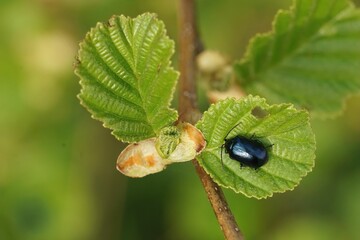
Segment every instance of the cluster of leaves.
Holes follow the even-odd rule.
[[[270,196],[275,192],[282,192],[293,188],[313,168],[315,155],[315,140],[309,122],[308,112],[304,110],[297,110],[294,106],[307,109],[316,116],[328,117],[338,113],[346,96],[360,90],[360,11],[346,0],[297,0],[289,11],[279,11],[274,20],[272,32],[256,36],[251,42],[244,58],[235,64],[235,69],[239,76],[238,80],[247,93],[263,96],[272,103],[293,103],[287,104],[268,105],[263,98],[251,95],[241,100],[227,99],[212,105],[197,125],[204,135],[208,145],[197,159],[218,184],[251,197],[262,198]],[[122,16],[114,16],[106,23],[100,23],[88,33],[81,44],[75,71],[80,78],[81,90],[79,97],[82,103],[91,113],[94,118],[103,122],[105,127],[112,129],[112,134],[121,141],[130,143],[157,136],[162,129],[174,123],[178,117],[176,112],[170,105],[178,76],[171,66],[170,59],[174,51],[174,42],[168,38],[164,25],[154,14],[146,13],[133,19]],[[226,135],[230,138],[239,135],[249,137],[255,134],[263,144],[274,145],[269,149],[269,163],[257,170],[246,167],[242,168],[225,153],[222,159],[222,147]],[[255,113],[259,109],[266,115],[260,116]]]

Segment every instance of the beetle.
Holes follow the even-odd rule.
[[[250,138],[243,136],[238,135],[230,139],[226,139],[229,134],[238,124],[229,131],[225,138],[225,143],[221,147],[221,162],[222,160],[222,151],[225,146],[225,152],[230,155],[228,156],[232,159],[239,162],[241,166],[245,165],[254,169],[257,169],[264,165],[268,162],[268,152],[267,148],[273,145],[267,146],[266,147],[263,143],[256,139],[253,139],[254,135]]]

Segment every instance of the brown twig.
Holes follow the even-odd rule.
[[[181,74],[179,88],[180,86],[179,104],[180,120],[189,122],[193,124],[199,119],[200,114],[197,105],[196,85],[195,84],[196,70],[195,59],[196,55],[202,48],[200,39],[199,41],[196,25],[195,14],[195,5],[194,0],[180,0],[180,12],[179,16],[180,28],[180,70]],[[242,240],[243,237],[231,211],[229,208],[223,193],[221,189],[211,178],[198,163],[196,160],[193,160],[193,164],[206,192],[215,214],[226,239],[229,240]]]

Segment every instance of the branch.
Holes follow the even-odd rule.
[[[198,36],[195,17],[195,5],[194,0],[180,0],[180,12],[179,16],[180,28],[180,71],[181,73],[179,86],[180,90],[179,101],[179,109],[180,115],[179,119],[194,124],[200,119],[200,113],[197,106],[196,86],[195,82],[196,72],[195,58],[197,53],[202,50],[202,46]],[[242,240],[243,238],[242,234],[227,203],[223,193],[221,189],[211,178],[198,163],[195,159],[193,161],[196,171],[202,183],[217,219],[226,239],[229,240]]]

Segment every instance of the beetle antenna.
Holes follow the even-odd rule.
[[[222,160],[223,152],[224,143],[221,147],[221,162],[223,170],[224,170],[223,159]]]
[[[251,137],[250,138],[250,139],[254,139],[255,137],[255,133],[253,133]]]
[[[230,132],[236,128],[237,126],[241,124],[241,122],[239,122],[239,123],[235,125],[235,126],[231,128],[225,137],[225,140],[227,140],[227,138]]]
[[[270,147],[274,146],[274,144],[269,144],[271,145],[265,146],[266,150],[268,148],[272,148]]]

